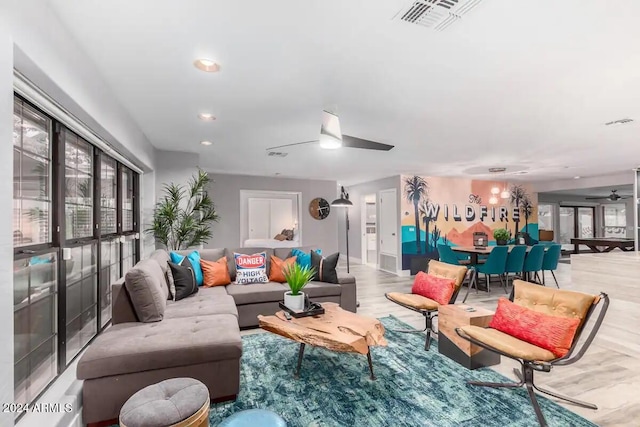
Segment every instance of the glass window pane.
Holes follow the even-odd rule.
[[[14,401],[21,402],[30,402],[46,387],[57,374],[57,252],[53,251],[28,258],[14,261]]]
[[[70,363],[75,356],[97,332],[96,302],[98,289],[96,257],[97,244],[91,243],[81,246],[71,248],[73,265],[71,274],[67,270],[67,324],[66,328],[67,338],[67,357],[66,362]]]
[[[50,143],[51,121],[46,117],[25,104],[19,99],[15,97],[14,108],[14,149],[13,162],[14,180],[13,197],[14,201],[13,230],[14,247],[51,242],[50,226],[51,218],[50,200],[51,186],[50,182],[51,176]]]
[[[93,236],[93,178],[92,173],[93,151],[91,145],[69,132],[64,132],[65,144],[65,222],[66,228],[65,233],[66,239],[89,237]]]
[[[117,165],[114,160],[105,155],[101,155],[101,198],[100,202],[101,210],[101,234],[111,234],[117,232],[117,218],[116,211],[117,207],[116,203],[117,187],[116,171]]]
[[[25,150],[45,158],[49,158],[49,139],[51,122],[48,118],[27,105],[23,105],[22,130],[22,148]]]

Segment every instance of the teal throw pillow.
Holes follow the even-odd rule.
[[[197,285],[202,287],[203,283],[203,279],[204,279],[200,261],[201,257],[198,251],[194,251],[187,255],[187,256],[193,268],[194,273]],[[176,264],[180,264],[185,256],[179,254],[175,252],[171,252],[170,255],[171,261]]]
[[[292,249],[291,256],[296,256],[296,263],[303,267],[312,268],[311,261],[311,253],[305,253],[304,251],[297,249]],[[318,254],[322,254],[322,249],[317,249],[314,251]]]

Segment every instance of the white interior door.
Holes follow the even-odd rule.
[[[291,199],[270,199],[270,236],[267,238],[273,238],[284,229],[291,229],[294,223],[293,214],[293,203]]]
[[[249,226],[248,239],[268,239],[274,237],[270,235],[270,199],[250,198],[248,200],[248,222]]]
[[[380,205],[379,207],[380,217],[377,222],[379,231],[380,253],[392,256],[397,256],[398,243],[397,210],[397,196],[395,188],[388,190],[379,191],[379,197]]]

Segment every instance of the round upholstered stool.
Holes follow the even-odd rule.
[[[120,412],[119,422],[121,427],[209,427],[209,410],[210,404],[208,388],[200,381],[190,378],[173,378],[147,387],[137,392],[127,400]]]
[[[287,425],[285,421],[280,416],[273,412],[261,409],[252,409],[239,412],[232,415],[223,421],[219,426],[220,427],[286,427]]]

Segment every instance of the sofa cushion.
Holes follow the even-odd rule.
[[[280,283],[272,282],[262,283],[244,285],[231,284],[226,287],[227,293],[233,297],[236,305],[240,305],[256,303],[282,301],[284,298],[284,292],[289,289],[287,286]]]
[[[285,273],[296,261],[296,257],[294,256],[286,259],[282,259],[272,254],[271,259],[271,267],[269,275],[269,281],[283,283],[287,281],[285,277]]]
[[[168,289],[165,280],[164,274],[160,266],[155,260],[148,259],[141,261],[126,273],[125,278],[125,286],[128,292],[138,319],[142,322],[156,322],[162,320],[164,313],[168,296]]]
[[[311,298],[318,297],[333,296],[337,296],[341,295],[342,289],[341,285],[337,284],[321,282],[311,281],[303,288],[303,292]]]
[[[237,317],[238,312],[233,298],[228,295],[224,287],[203,288],[199,288],[199,292],[179,301],[168,301],[164,317],[165,320],[184,317],[201,316],[217,314],[231,314]]]
[[[230,315],[216,315],[169,319],[156,323],[124,323],[113,326],[97,337],[81,358],[77,367],[77,379],[89,379],[175,367],[187,366],[224,360],[241,358],[242,348],[237,317]]]
[[[267,257],[266,252],[259,252],[261,253],[247,254],[234,253],[236,273],[235,284],[241,284],[265,283],[270,282],[267,273]]]
[[[169,254],[166,250],[160,249],[153,251],[149,257],[149,259],[152,259],[158,262],[158,263],[161,267],[165,274],[168,268],[167,262],[171,260]]]
[[[204,249],[200,250],[201,259],[209,261],[216,261],[225,256],[226,252],[225,248],[214,248],[212,249]],[[177,253],[183,254],[181,250]],[[188,251],[183,251],[186,252]]]
[[[231,281],[236,281],[236,267],[235,262],[234,253],[244,254],[248,254],[248,255],[261,252],[266,252],[266,257],[267,261],[266,266],[266,273],[268,276],[270,269],[270,257],[274,254],[274,250],[270,248],[254,248],[249,247],[245,248],[241,248],[231,249],[227,248],[224,255],[227,257]]]

